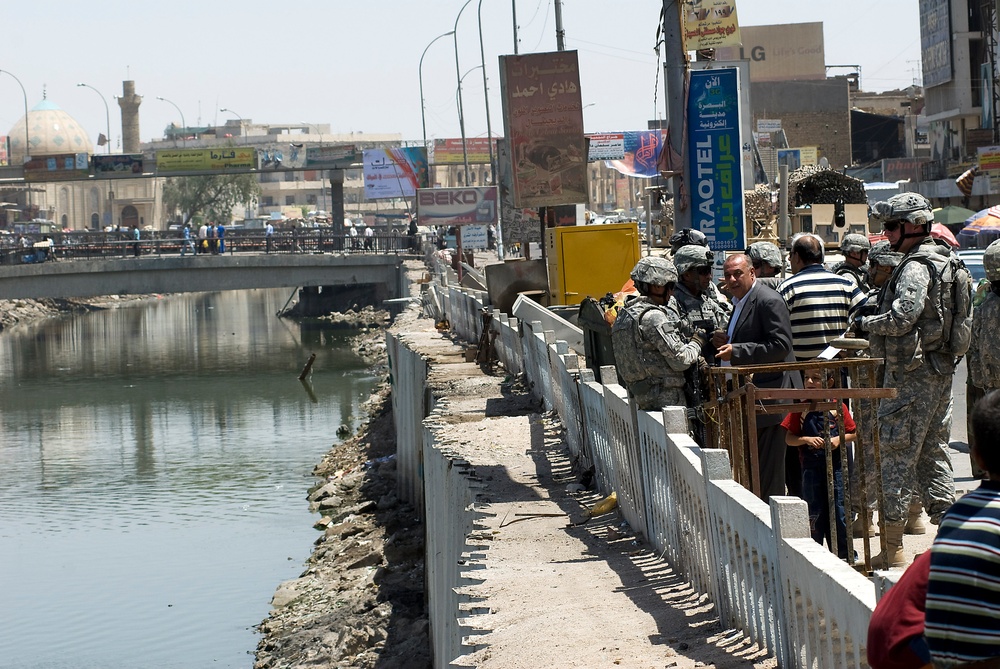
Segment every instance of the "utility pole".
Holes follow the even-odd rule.
[[[674,206],[674,231],[691,227],[691,213],[687,199],[682,197],[682,187],[689,183],[688,177],[687,152],[683,140],[685,136],[684,113],[686,74],[687,68],[681,26],[680,8],[681,4],[675,0],[663,0],[664,81],[669,140],[669,145],[666,149],[681,157],[680,169],[670,180]]]
[[[562,14],[562,4],[561,0],[554,0],[554,12],[556,33],[557,51],[561,51],[565,50],[564,42],[565,32],[563,27]]]

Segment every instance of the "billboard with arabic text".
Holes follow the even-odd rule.
[[[254,169],[258,167],[256,149],[244,147],[223,147],[208,149],[189,149],[160,151],[156,151],[156,169],[158,173],[169,172],[190,172],[235,169]]]
[[[738,70],[734,69],[691,70],[688,106],[688,154],[690,182],[692,227],[704,233],[713,251],[745,249],[744,207],[741,168],[741,148]]]
[[[501,89],[506,139],[512,160],[514,200],[517,207],[537,207],[588,202],[586,141],[584,137],[578,56],[576,51],[555,52],[500,56]]]
[[[363,172],[365,195],[367,200],[401,197],[413,197],[419,188],[426,188],[428,184],[428,173],[427,150],[422,147],[387,148],[365,149],[363,153]]]
[[[740,45],[741,39],[735,0],[698,0],[697,2],[683,3],[682,8],[683,37],[685,50],[697,50]]]

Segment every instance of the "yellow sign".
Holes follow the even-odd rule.
[[[686,50],[697,50],[730,46],[738,47],[741,42],[740,28],[737,17],[735,0],[688,0],[681,5],[684,46]]]
[[[156,152],[156,166],[157,172],[223,171],[237,169],[253,169],[257,167],[256,151],[252,148],[225,147],[221,148],[163,151]]]
[[[808,165],[814,166],[818,164],[818,147],[813,146],[811,147],[799,147],[801,161],[801,165],[805,166]]]

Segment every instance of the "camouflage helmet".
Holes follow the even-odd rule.
[[[904,220],[916,225],[929,226],[933,220],[932,206],[925,197],[917,193],[908,192],[898,194],[883,202],[877,202],[873,207],[873,215],[881,221]]]
[[[673,263],[676,269],[677,275],[682,275],[689,270],[701,266],[711,266],[714,260],[714,255],[712,251],[704,246],[698,245],[690,244],[681,247],[673,254]]]
[[[851,253],[861,253],[868,252],[872,248],[871,243],[865,235],[854,233],[843,236],[840,247],[842,253],[846,254]]]
[[[877,265],[885,267],[895,267],[899,265],[903,258],[903,254],[892,250],[890,244],[887,240],[883,240],[874,244],[869,252],[868,260],[869,266],[873,267]]]
[[[1000,240],[996,240],[989,245],[985,251],[983,257],[983,264],[987,279],[992,282],[1000,280]]]
[[[673,263],[663,257],[648,256],[639,260],[633,269],[630,276],[636,284],[663,285],[670,283],[676,283],[678,275]]]
[[[747,249],[746,254],[751,261],[751,265],[758,264],[765,264],[776,269],[781,269],[784,263],[780,250],[774,243],[763,241],[752,243]]]
[[[693,245],[708,246],[707,238],[701,231],[690,228],[675,231],[669,238],[669,243],[674,253],[680,248],[687,245]]]

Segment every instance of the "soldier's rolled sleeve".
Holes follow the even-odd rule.
[[[901,336],[910,332],[914,328],[919,317],[924,308],[930,276],[927,267],[920,262],[913,261],[906,264],[898,278],[895,296],[892,303],[887,311],[877,315],[864,317],[862,321],[862,328],[870,333],[889,336]]]
[[[657,349],[664,358],[670,368],[675,371],[684,371],[698,359],[701,349],[693,342],[684,342],[672,324],[663,323],[657,326],[657,337],[655,341]]]

